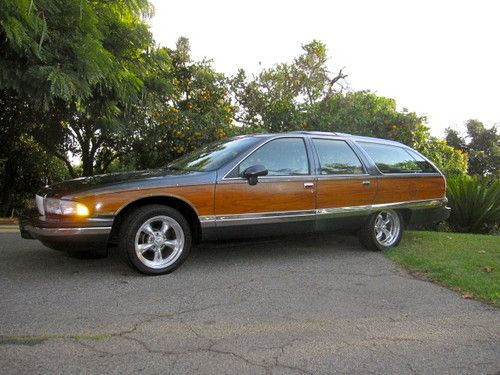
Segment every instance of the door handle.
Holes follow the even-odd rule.
[[[305,184],[304,182],[304,188],[307,189],[312,189],[314,187],[314,183],[310,182],[306,182]]]
[[[370,185],[371,183],[371,181],[369,180],[363,180],[362,183],[364,185]]]

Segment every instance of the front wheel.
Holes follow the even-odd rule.
[[[368,219],[366,225],[359,231],[359,238],[361,243],[370,250],[379,251],[392,247],[397,246],[401,240],[403,233],[403,221],[401,216],[397,211],[391,210],[384,210],[372,214]]]
[[[191,247],[192,238],[189,224],[183,215],[173,208],[159,205],[149,205],[134,210],[125,220],[121,231],[120,246],[122,252],[131,265],[142,273],[153,275],[168,274],[178,268],[187,257]]]

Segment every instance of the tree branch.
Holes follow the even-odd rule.
[[[78,177],[77,176],[75,171],[69,160],[66,157],[66,156],[59,153],[57,152],[53,152],[54,156],[63,161],[65,164],[71,177],[74,178]]]

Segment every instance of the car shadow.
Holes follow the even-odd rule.
[[[369,251],[360,245],[355,236],[324,233],[321,234],[291,235],[284,237],[266,238],[211,242],[205,242],[194,246],[186,262],[177,272],[181,270],[192,272],[206,269],[208,264],[211,268],[223,267],[229,263],[246,263],[251,264],[257,262],[261,264],[285,261],[306,261],[320,258],[333,259],[340,257],[347,257],[358,256]],[[26,270],[35,269],[47,275],[73,275],[83,273],[99,274],[103,273],[134,277],[142,277],[142,275],[128,266],[116,247],[110,248],[108,256],[104,258],[95,258],[82,254],[77,256],[49,249],[38,242],[20,239],[24,252],[30,252],[29,256],[17,257],[8,256],[3,262],[5,267],[13,267]],[[23,260],[27,260],[31,264],[20,264]]]

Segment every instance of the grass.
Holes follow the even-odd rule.
[[[405,267],[418,276],[431,280],[461,293],[464,298],[475,298],[500,307],[500,236],[471,234],[434,232],[416,231],[407,231],[399,247],[389,249],[385,253],[388,257]]]

